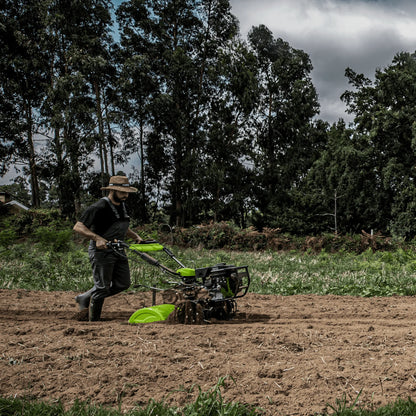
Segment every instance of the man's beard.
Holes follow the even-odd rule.
[[[128,197],[125,197],[119,198],[117,194],[115,193],[114,192],[113,198],[115,202],[120,203],[124,202],[127,198]]]

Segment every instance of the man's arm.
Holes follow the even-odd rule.
[[[97,249],[105,249],[106,247],[107,240],[91,231],[90,229],[85,226],[82,222],[78,221],[74,226],[73,229],[74,231],[87,238],[96,242],[96,245]]]
[[[135,241],[133,242],[140,243],[142,241],[141,237],[139,235],[129,228],[128,229],[126,235],[127,238],[130,238]]]

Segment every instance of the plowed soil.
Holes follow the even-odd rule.
[[[336,399],[352,403],[357,397],[359,405],[374,408],[393,402],[398,398],[416,398],[416,300],[410,297],[366,298],[304,295],[287,297],[250,294],[239,300],[237,314],[233,320],[200,325],[169,324],[162,322],[132,325],[127,322],[131,314],[142,307],[151,305],[151,293],[125,293],[105,300],[101,323],[80,322],[74,319],[76,309],[73,292],[48,292],[0,290],[0,397],[29,397],[47,401],[60,401],[70,408],[76,399],[123,410],[145,405],[150,398],[177,406],[193,401],[198,394],[198,385],[203,392],[213,388],[221,377],[227,377],[221,392],[224,400],[250,404],[263,409],[265,415],[311,415],[332,410],[328,405],[336,407]]]

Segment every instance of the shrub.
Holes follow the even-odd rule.
[[[381,233],[369,234],[363,231],[358,235],[323,234],[318,236],[297,237],[282,233],[280,229],[264,228],[261,232],[252,227],[241,229],[232,223],[221,222],[197,225],[189,228],[170,228],[166,233],[166,228],[157,232],[153,231],[154,238],[171,245],[193,248],[199,247],[209,249],[228,249],[258,251],[268,250],[279,251],[289,251],[294,250],[317,254],[323,251],[330,252],[351,252],[359,254],[369,249],[373,251],[388,251],[395,250],[400,247],[406,247],[413,246],[411,242],[406,244],[402,241],[396,241],[389,237],[384,237]]]
[[[67,220],[63,219],[58,209],[32,209],[27,211],[23,211],[15,215],[7,217],[7,223],[9,228],[13,228],[19,237],[24,237],[32,234],[40,227],[50,227],[54,229],[60,229],[69,228],[70,224]]]
[[[41,227],[36,229],[33,234],[35,240],[39,242],[43,247],[48,248],[52,248],[56,251],[63,251],[68,249],[72,240],[73,235],[73,231],[70,229],[61,229],[63,230],[56,229],[51,226],[46,227]]]
[[[17,238],[17,234],[15,229],[8,225],[8,222],[4,222],[4,226],[1,228],[5,228],[1,230],[0,231],[0,247],[7,247],[13,243]]]

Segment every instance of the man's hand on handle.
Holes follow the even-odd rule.
[[[85,237],[95,241],[97,249],[105,249],[106,247],[107,240],[97,234],[93,232],[82,223],[82,222],[78,221],[73,228],[74,231]]]
[[[95,239],[97,249],[101,249],[100,250],[108,248],[107,247],[107,240],[99,236],[98,235]]]

